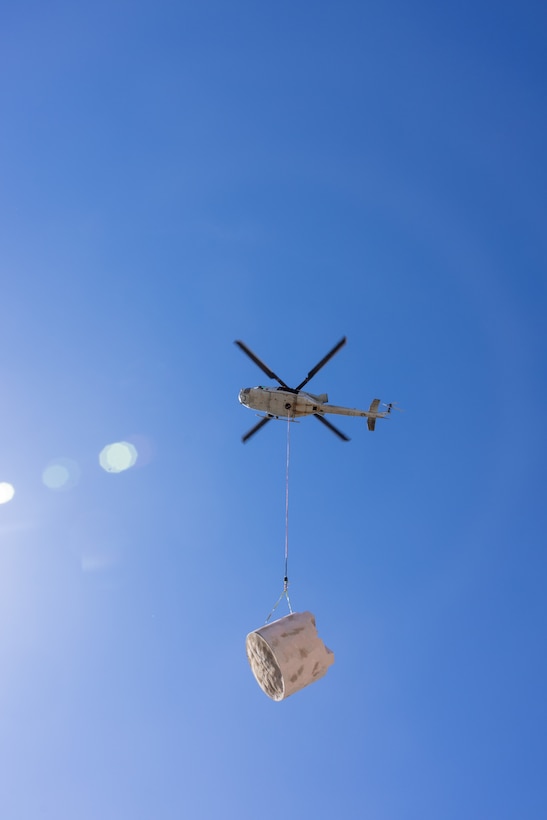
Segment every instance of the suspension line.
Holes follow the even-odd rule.
[[[287,416],[287,434],[286,457],[285,496],[285,537],[284,560],[284,567],[283,590],[272,610],[266,619],[266,624],[270,619],[283,597],[286,598],[290,615],[293,612],[288,592],[289,581],[288,576],[289,535],[289,477],[290,455],[290,434],[291,416]]]

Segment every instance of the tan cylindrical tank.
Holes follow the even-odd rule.
[[[248,635],[246,639],[246,650],[248,659],[254,675],[262,690],[275,701],[280,701],[324,676],[329,668],[334,662],[334,653],[323,644],[317,633],[314,615],[310,612],[291,614],[264,626]]]

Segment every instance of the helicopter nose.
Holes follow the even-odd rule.
[[[241,389],[238,396],[239,402],[245,405],[247,404],[247,399],[249,392],[250,388],[243,388],[245,389]]]

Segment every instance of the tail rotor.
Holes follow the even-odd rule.
[[[404,412],[403,408],[399,407],[397,402],[393,402],[387,403],[386,404],[385,402],[381,404],[388,409],[386,411],[388,415],[390,414],[392,410],[395,410],[399,412]]]

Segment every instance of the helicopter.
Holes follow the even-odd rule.
[[[283,418],[293,420],[298,416],[312,415],[342,440],[347,442],[351,439],[323,416],[329,414],[366,417],[369,431],[374,431],[376,420],[388,418],[393,409],[399,409],[394,402],[382,405],[387,410],[379,410],[380,398],[373,399],[367,411],[328,404],[328,397],[326,393],[315,395],[302,389],[317,373],[346,343],[347,339],[343,337],[308,373],[304,380],[295,388],[291,388],[281,379],[240,340],[236,340],[235,344],[270,378],[278,382],[279,387],[267,387],[261,386],[244,388],[240,390],[238,397],[240,403],[249,408],[262,413],[261,420],[242,437],[243,444],[271,420]]]

